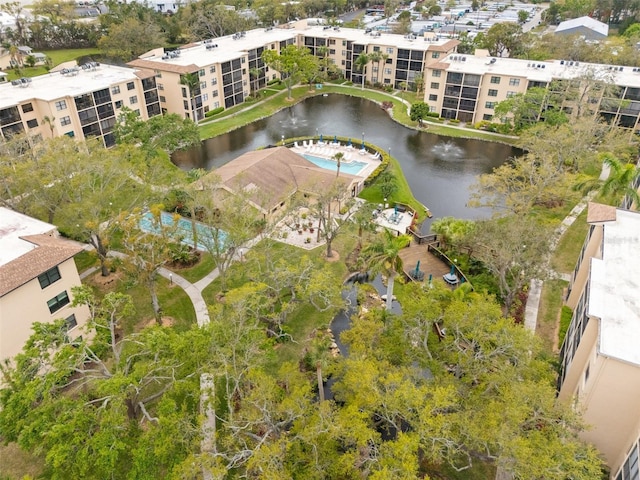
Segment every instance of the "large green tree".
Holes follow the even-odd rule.
[[[290,100],[292,87],[303,79],[311,77],[319,69],[317,57],[311,54],[308,48],[292,45],[288,45],[279,53],[274,50],[265,50],[262,55],[262,58],[267,65],[280,73],[282,79],[287,88],[288,97]]]

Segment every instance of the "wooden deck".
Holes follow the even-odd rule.
[[[433,279],[443,281],[442,276],[450,272],[450,266],[432,254],[427,249],[427,244],[418,244],[412,240],[410,246],[400,251],[400,256],[403,262],[403,270],[408,277],[410,272],[414,271],[418,260],[420,260],[420,271],[425,272],[425,281],[428,281],[429,275],[433,275]]]

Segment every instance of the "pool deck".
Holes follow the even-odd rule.
[[[301,142],[297,142],[297,145],[290,147],[292,151],[302,156],[306,154],[325,159],[331,160],[334,155],[339,152],[343,153],[344,157],[340,164],[349,164],[352,160],[368,164],[355,176],[366,179],[381,164],[381,155],[377,157],[366,150],[362,150],[354,145],[348,146],[340,143],[326,142],[319,142],[306,146]]]

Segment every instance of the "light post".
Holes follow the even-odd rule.
[[[388,147],[388,156],[391,157],[391,147]]]
[[[283,146],[285,145],[284,140],[285,138],[284,133],[281,137],[282,142],[282,146]]]
[[[364,150],[365,135],[364,131],[363,133],[362,131],[362,147]]]

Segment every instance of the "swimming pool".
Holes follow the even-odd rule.
[[[211,227],[196,221],[196,229],[199,240],[197,245],[197,249],[203,251],[207,250],[207,244],[210,246],[213,241],[213,235]],[[191,246],[193,246],[193,233],[191,220],[180,217],[177,224],[177,233],[182,239],[181,243]],[[159,233],[159,229],[153,220],[153,213],[147,212],[141,218],[139,222],[140,229],[146,232],[153,233]],[[167,212],[161,212],[161,221],[163,225],[174,226],[174,215]],[[219,235],[219,240],[223,245],[227,235],[225,231],[221,231]]]
[[[353,160],[346,162],[341,162],[340,171],[346,173],[353,175],[357,175],[369,164],[362,162]],[[336,161],[313,156],[312,155],[304,154],[304,158],[315,164],[316,166],[333,171],[337,171],[337,163]]]

